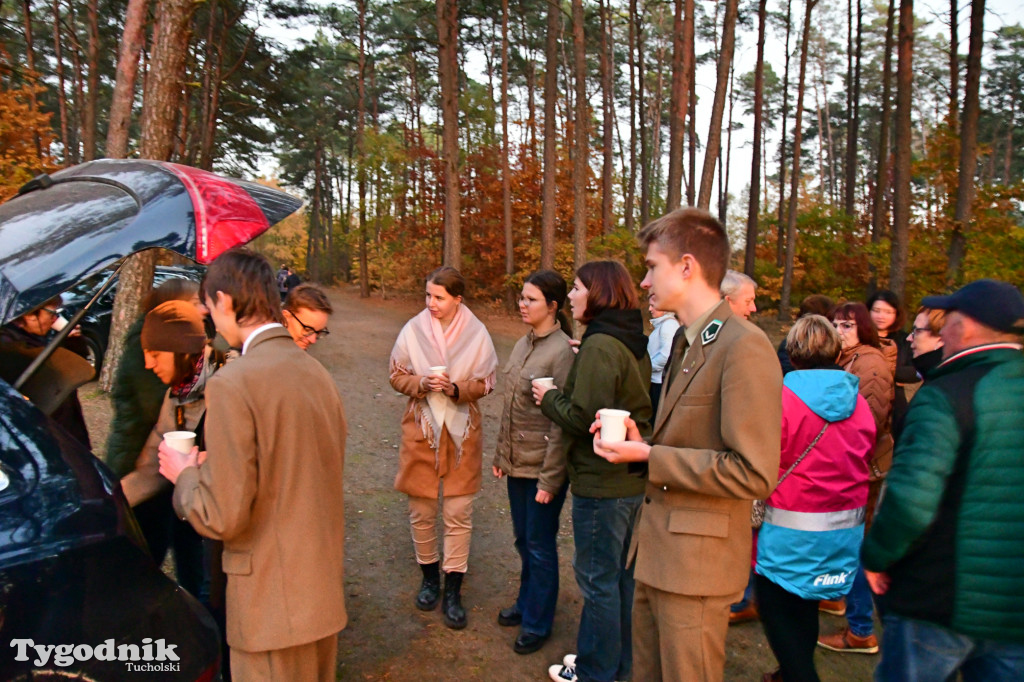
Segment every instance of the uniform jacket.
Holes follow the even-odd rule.
[[[556,325],[546,334],[539,336],[532,330],[517,342],[502,372],[503,380],[503,409],[493,464],[507,475],[515,477],[538,479],[538,488],[554,495],[560,491],[566,480],[566,447],[560,428],[546,417],[535,403],[532,393],[532,380],[541,377],[553,377],[556,386],[564,386],[575,356],[568,343],[569,337]]]
[[[864,533],[864,519],[869,477],[868,459],[874,449],[875,425],[867,403],[857,392],[857,378],[837,368],[830,369],[798,370],[785,375],[782,397],[782,427],[779,478],[795,463],[821,433],[821,438],[767,499],[765,519],[758,536],[756,572],[803,599],[836,599],[849,592],[859,561],[859,552]]]
[[[995,344],[968,349],[956,354],[932,371],[912,402],[876,518],[864,542],[862,557],[865,569],[887,572],[893,581],[883,600],[887,608],[899,615],[938,624],[968,636],[1024,644],[1024,623],[1019,614],[1024,592],[1024,505],[1020,504],[1024,481],[1024,358],[1017,344]]]
[[[727,302],[722,302],[711,312],[710,321],[686,356],[671,362],[685,362],[673,379],[666,378],[652,438],[646,492],[630,553],[635,563],[635,579],[659,590],[695,596],[723,596],[740,593],[747,583],[751,556],[750,512],[753,499],[767,497],[777,481],[780,451],[781,395],[782,375],[775,352],[764,333],[754,325],[733,315]],[[713,334],[714,321],[721,321],[721,328]]]
[[[546,393],[541,405],[543,413],[561,427],[569,441],[568,468],[573,495],[594,498],[619,498],[640,495],[645,487],[641,476],[631,473],[627,464],[612,464],[593,452],[593,435],[588,431],[599,409],[611,408],[629,411],[643,436],[650,434],[651,406],[649,393],[650,379],[650,360],[647,354],[640,310],[604,310],[589,324],[564,386]]]
[[[250,652],[281,649],[315,641],[341,631],[347,622],[344,598],[344,543],[343,466],[347,428],[344,411],[334,381],[320,363],[299,349],[284,328],[274,327],[253,337],[245,354],[219,370],[207,383],[206,460],[202,465],[181,471],[174,493],[175,510],[202,535],[223,541],[223,569],[227,576],[227,639],[231,647]]]

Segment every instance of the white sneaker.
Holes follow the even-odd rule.
[[[567,667],[575,667],[577,655],[575,654],[566,654],[563,659],[563,665]]]
[[[577,682],[577,678],[574,666],[562,665],[557,664],[550,666],[548,670],[550,679],[556,682]]]

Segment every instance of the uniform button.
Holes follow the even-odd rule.
[[[668,489],[669,489],[667,485],[665,485],[661,487],[663,491],[668,491]]]
[[[544,438],[545,441],[549,441],[549,436],[545,435]]]

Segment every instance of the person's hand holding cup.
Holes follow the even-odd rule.
[[[181,471],[190,466],[197,466],[199,455],[198,448],[194,446],[196,435],[193,431],[172,431],[164,434],[164,438],[158,448],[160,465],[159,473],[175,484]]]
[[[606,408],[598,411],[589,431],[594,434],[593,446],[595,453],[612,463],[645,462],[649,459],[650,446],[643,439],[635,422],[628,411]]]
[[[532,380],[531,383],[533,396],[537,405],[540,405],[544,396],[548,391],[556,388],[553,377],[540,377]]]

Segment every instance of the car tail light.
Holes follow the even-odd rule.
[[[165,166],[175,173],[185,186],[191,198],[195,213],[196,237],[196,259],[199,263],[208,264],[227,249],[248,242],[269,228],[269,222],[261,209],[244,188],[206,171],[173,163],[166,163]]]

